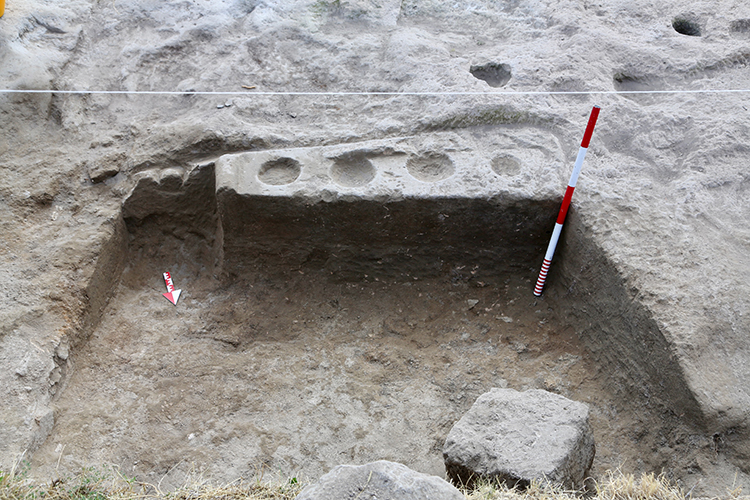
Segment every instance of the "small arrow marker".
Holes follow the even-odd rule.
[[[168,292],[163,294],[164,297],[176,306],[178,300],[181,292],[181,289],[175,290],[171,276],[169,272],[166,272],[163,274]]]

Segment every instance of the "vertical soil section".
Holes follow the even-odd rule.
[[[222,234],[216,207],[214,164],[210,163],[197,166],[189,172],[184,172],[180,169],[167,169],[163,171],[149,171],[142,173],[133,191],[123,204],[123,214],[130,234],[129,253],[129,267],[137,267],[155,258],[159,258],[164,271],[181,269],[184,273],[210,280],[220,267],[222,255]]]
[[[450,198],[414,199],[386,202],[364,200],[309,203],[300,198],[241,196],[230,190],[222,190],[217,194],[224,236],[225,268],[229,273],[234,266],[255,265],[269,259],[284,262],[288,269],[325,268],[335,279],[356,281],[368,276],[392,279],[409,279],[413,277],[434,277],[448,273],[451,268],[460,265],[474,267],[476,280],[526,271],[545,244],[554,221],[555,201]]]
[[[89,281],[86,293],[88,300],[88,306],[82,323],[83,341],[96,328],[107,305],[112,296],[127,261],[128,233],[125,223],[121,218],[114,218],[111,224],[111,236],[102,249],[92,276]]]

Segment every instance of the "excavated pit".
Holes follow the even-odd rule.
[[[54,433],[33,457],[37,472],[74,470],[89,463],[116,463],[124,473],[175,485],[192,470],[223,481],[265,473],[314,479],[338,464],[388,459],[444,477],[441,449],[448,432],[479,395],[493,387],[542,388],[591,405],[597,451],[592,476],[620,466],[626,471],[666,470],[680,478],[704,447],[690,421],[698,421],[693,401],[650,313],[630,298],[624,283],[573,211],[542,299],[532,296],[533,285],[559,206],[559,199],[440,197],[370,199],[342,196],[331,199],[246,193],[218,184],[213,162],[185,172],[167,171],[141,176],[123,208],[128,238],[125,269],[96,330],[70,357],[71,373],[57,397]],[[258,178],[275,188],[284,180],[294,183],[306,166],[295,159],[271,162],[261,157]],[[162,297],[166,270],[183,293],[176,307]],[[333,177],[342,172],[343,158],[360,167],[371,162],[365,154],[331,158]],[[508,157],[501,157],[491,168],[508,170]]]

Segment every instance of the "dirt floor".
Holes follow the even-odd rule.
[[[420,471],[443,476],[442,445],[451,427],[481,394],[493,387],[542,388],[589,404],[597,446],[593,475],[620,466],[631,472],[654,468],[656,441],[663,434],[658,417],[643,413],[636,402],[617,400],[565,320],[565,304],[532,296],[534,271],[509,273],[484,282],[476,279],[472,267],[456,266],[440,277],[409,277],[386,281],[366,275],[359,281],[342,281],[325,269],[286,269],[281,262],[234,268],[215,278],[193,258],[182,239],[156,247],[151,236],[132,235],[129,264],[98,328],[73,356],[66,387],[55,401],[56,424],[52,435],[33,458],[35,473],[46,478],[91,464],[114,463],[126,474],[176,485],[189,471],[199,471],[216,480],[229,481],[262,473],[315,479],[337,464],[389,459]],[[169,271],[182,294],[176,307],[164,299],[163,271]],[[646,465],[641,459],[645,451],[654,459]]]

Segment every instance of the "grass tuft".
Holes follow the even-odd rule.
[[[122,474],[115,467],[98,468],[84,468],[79,474],[58,479],[43,484],[35,483],[27,478],[26,470],[7,472],[0,470],[0,500],[290,500],[294,499],[303,487],[296,478],[268,483],[259,481],[246,483],[242,480],[221,486],[211,485],[200,479],[192,478],[181,487],[169,492],[161,491],[160,486],[142,482]]]
[[[672,485],[662,476],[656,476],[652,473],[643,475],[640,479],[636,479],[632,474],[626,474],[609,472],[605,481],[596,485],[596,497],[601,500],[684,500],[685,496],[680,489]]]
[[[261,480],[247,482],[240,480],[221,486],[215,486],[200,478],[192,477],[182,487],[167,492],[161,491],[160,486],[142,482],[124,475],[115,467],[85,468],[78,474],[40,484],[28,478],[28,462],[22,467],[6,472],[0,469],[0,500],[293,500],[305,486],[295,478],[265,482]],[[584,498],[591,500],[686,500],[685,494],[664,477],[646,474],[638,478],[632,475],[609,471],[601,481],[596,481],[588,494],[565,490],[558,486],[534,482],[524,490],[511,488],[493,481],[482,480],[476,481],[471,489],[463,491],[466,500],[580,500]],[[730,491],[728,499],[740,498],[741,490]]]
[[[547,483],[533,482],[526,490],[510,488],[504,485],[486,481],[478,481],[472,490],[464,492],[467,500],[580,500],[584,498],[591,500],[685,500],[685,495],[679,488],[671,484],[664,476],[644,475],[637,479],[631,474],[624,474],[619,471],[608,472],[602,480],[594,482],[592,490],[587,494],[576,491],[565,490],[560,486]]]

